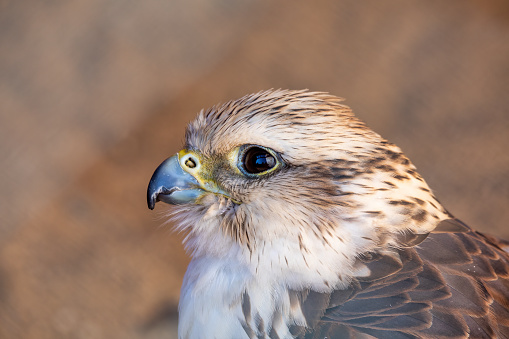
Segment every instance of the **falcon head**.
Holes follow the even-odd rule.
[[[187,232],[186,245],[194,258],[209,257],[238,263],[253,275],[265,275],[267,279],[282,279],[289,288],[310,287],[318,291],[345,286],[349,281],[349,277],[362,275],[354,260],[361,254],[371,250],[405,246],[405,242],[430,232],[447,215],[415,168],[396,146],[387,142],[357,119],[340,98],[324,93],[302,91],[268,90],[201,111],[187,129],[184,149],[161,164],[150,181],[148,192],[148,205],[152,209],[158,200],[176,205],[173,211],[179,229]]]

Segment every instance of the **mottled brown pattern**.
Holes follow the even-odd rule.
[[[426,237],[408,247],[396,249],[389,253],[369,253],[359,258],[359,262],[371,268],[371,276],[355,279],[348,289],[335,291],[329,294],[299,293],[302,310],[316,310],[305,316],[312,325],[312,330],[297,326],[293,330],[298,338],[364,338],[364,333],[378,338],[509,338],[509,328],[509,255],[499,248],[497,241],[474,231],[455,219],[445,221]],[[322,309],[323,315],[316,319],[317,310]],[[316,309],[317,297],[321,306]]]
[[[194,255],[204,266],[192,273],[194,278],[184,290],[186,315],[184,337],[210,330],[221,333],[215,322],[199,327],[194,325],[194,316],[201,317],[204,307],[210,307],[206,298],[197,299],[193,288],[204,285],[212,286],[208,292],[226,299],[234,293],[215,285],[237,276],[222,265],[236,265],[250,273],[237,282],[238,295],[223,316],[239,305],[243,315],[222,325],[238,332],[239,325],[250,338],[289,338],[288,330],[298,338],[374,337],[379,338],[454,338],[508,336],[509,257],[497,243],[471,230],[455,219],[442,207],[413,165],[400,150],[364,125],[340,99],[325,93],[301,91],[270,90],[250,95],[202,111],[186,130],[186,149],[195,153],[201,167],[196,173],[190,172],[195,178],[208,180],[209,186],[199,183],[204,196],[181,209],[180,229],[189,231],[187,240]],[[252,146],[269,150],[278,163],[269,172],[245,173],[242,150]],[[222,269],[207,268],[209,259]]]
[[[229,204],[230,208],[224,215],[222,226],[225,233],[251,248],[254,244],[247,243],[248,239],[253,239],[251,225],[246,215],[251,213],[242,208],[242,203],[249,203],[252,192],[270,186],[272,192],[292,192],[277,197],[291,203],[310,207],[310,214],[314,214],[313,208],[323,211],[339,206],[355,209],[363,208],[359,195],[346,188],[349,182],[365,189],[363,195],[370,195],[380,191],[398,188],[397,182],[413,179],[423,182],[411,163],[396,146],[384,140],[354,116],[350,108],[339,103],[343,100],[325,93],[277,90],[253,94],[201,111],[197,119],[190,123],[186,132],[186,148],[199,152],[214,173],[210,176],[240,204]],[[256,128],[259,123],[268,129],[279,131],[278,138],[285,140],[287,134],[299,131],[303,139],[300,147],[306,147],[306,139],[321,143],[332,151],[342,146],[329,143],[341,142],[349,149],[343,158],[288,158],[283,149],[276,149],[284,162],[280,169],[255,180],[247,180],[230,169],[226,163],[226,155],[232,148],[241,145],[235,140],[247,129]],[[408,207],[397,212],[411,216],[416,222],[423,222],[428,214],[416,206],[426,204],[422,199],[420,203],[403,200],[388,201],[388,205],[400,205]],[[374,173],[386,173],[385,187],[371,186],[368,177]],[[323,223],[313,222],[321,234],[330,226],[331,222],[323,218]],[[318,116],[325,119],[316,126],[308,120]],[[371,216],[385,217],[384,211],[370,211]],[[428,200],[433,209],[442,209]],[[353,221],[352,216],[345,215],[345,220]],[[422,190],[428,192],[427,186],[423,183]],[[361,141],[361,145],[357,145],[351,141]],[[358,179],[368,179],[362,183]]]

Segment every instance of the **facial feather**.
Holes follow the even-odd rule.
[[[383,243],[397,246],[397,236],[404,232],[427,233],[448,216],[410,162],[397,147],[387,142],[357,119],[348,107],[340,103],[342,99],[323,93],[278,90],[261,92],[202,111],[194,121],[190,123],[186,132],[186,148],[200,153],[206,166],[211,168],[211,176],[222,189],[229,193],[231,200],[210,193],[197,205],[180,207],[180,228],[188,230],[187,245],[195,256],[209,255],[241,258],[256,272],[261,266],[274,268],[294,274],[303,266],[315,272],[331,272],[329,277],[319,277],[321,287],[346,283],[336,277],[340,269],[346,278],[354,273],[351,266],[357,255]],[[246,177],[235,167],[237,159],[231,155],[234,149],[246,144],[264,146],[280,154],[283,166],[273,173],[256,177]],[[329,254],[330,250],[337,255],[333,262],[319,262],[315,259]],[[275,252],[274,257],[260,254]]]

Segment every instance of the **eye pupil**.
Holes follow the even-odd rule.
[[[246,171],[251,174],[255,174],[259,173],[264,172],[272,168],[276,165],[276,159],[269,152],[264,149],[257,147],[253,147],[248,150],[245,153],[243,161],[243,166]]]

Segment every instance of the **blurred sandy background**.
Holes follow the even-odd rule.
[[[509,239],[509,2],[504,0],[392,1],[296,1],[292,2],[224,0],[216,1],[125,0],[25,1],[0,1],[0,338],[175,338],[176,310],[180,285],[188,261],[181,244],[181,235],[171,233],[162,216],[167,207],[158,205],[154,213],[145,208],[146,185],[157,164],[180,148],[185,125],[201,108],[266,88],[281,88],[323,90],[342,97],[369,126],[404,149],[449,211],[472,226]]]

